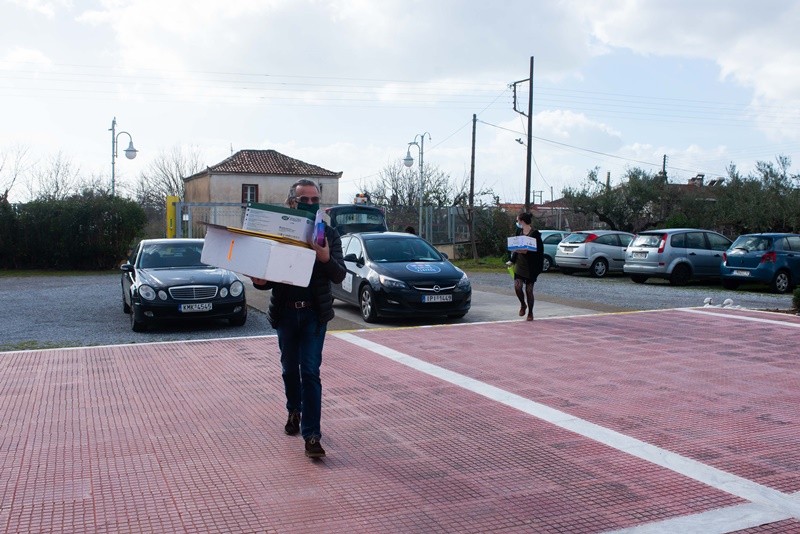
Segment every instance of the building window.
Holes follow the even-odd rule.
[[[242,184],[242,203],[257,202],[258,200],[258,185],[254,184]]]

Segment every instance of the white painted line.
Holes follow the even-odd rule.
[[[553,408],[471,378],[418,359],[390,348],[348,333],[331,334],[342,340],[380,355],[411,368],[425,373],[516,409],[570,431],[703,483],[717,489],[744,499],[764,508],[771,514],[784,518],[794,517],[800,519],[800,503],[791,496],[754,482],[660,448]]]
[[[675,310],[685,312],[709,315],[728,319],[732,319],[755,322],[764,323],[773,325],[791,327],[796,328],[800,328],[800,323],[796,323],[785,321],[779,321],[772,319],[765,319],[761,318],[729,314],[707,311],[703,309],[689,308],[678,308]]]

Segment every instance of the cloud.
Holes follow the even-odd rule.
[[[43,15],[51,19],[55,18],[57,10],[62,8],[71,9],[73,5],[71,0],[57,0],[53,1],[35,0],[10,0],[10,2],[30,11],[33,11]]]
[[[51,59],[39,50],[21,47],[18,46],[13,48],[0,58],[0,70],[17,70],[17,64],[36,64],[45,66],[52,64]]]

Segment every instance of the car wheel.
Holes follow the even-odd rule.
[[[448,318],[453,319],[459,319],[463,318],[466,314],[466,311],[465,313],[453,314],[447,316]]]
[[[595,278],[601,278],[605,276],[608,272],[608,264],[606,260],[602,258],[599,258],[593,262],[590,268],[590,275]]]
[[[648,277],[644,275],[641,275],[637,274],[635,275],[631,275],[630,277],[633,282],[641,284],[645,283],[648,279]]]
[[[566,275],[570,275],[574,273],[574,269],[568,268],[562,268],[564,267],[560,268],[561,273]]]
[[[674,267],[672,272],[670,276],[670,282],[672,285],[681,286],[688,284],[691,277],[691,270],[688,265],[684,264],[679,264]]]
[[[143,332],[147,330],[147,326],[146,323],[136,320],[135,314],[133,309],[131,308],[129,312],[132,331],[137,332]]]
[[[125,292],[123,287],[122,292],[123,313],[128,314],[131,312],[130,307],[127,302],[125,298]]]
[[[376,304],[374,294],[369,285],[366,285],[361,289],[359,302],[360,302],[361,315],[365,322],[369,323],[373,323],[377,318]]]
[[[542,273],[543,272],[548,272],[551,268],[552,263],[550,258],[549,257],[545,255],[543,261]]]
[[[722,284],[724,288],[730,290],[737,290],[740,284],[738,281],[726,279],[722,279]]]
[[[247,318],[247,313],[246,308],[244,312],[240,317],[230,318],[228,321],[230,326],[240,327],[245,325]]]
[[[789,273],[785,271],[779,271],[775,276],[772,281],[770,286],[772,291],[779,294],[783,294],[787,292],[791,284]]]

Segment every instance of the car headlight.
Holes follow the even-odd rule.
[[[464,273],[459,281],[457,285],[457,287],[461,288],[465,288],[470,286],[470,283],[466,273]]]
[[[141,285],[138,289],[139,295],[144,299],[150,301],[154,300],[156,297],[156,293],[154,289],[148,285]]]
[[[387,275],[380,275],[379,278],[381,285],[388,288],[403,289],[408,288],[407,284],[400,280],[386,276]]]
[[[230,295],[233,297],[237,297],[243,293],[244,289],[242,282],[238,280],[231,284],[230,289]]]
[[[159,290],[158,293],[158,297],[162,300],[167,300],[167,293],[163,290]]]
[[[228,294],[228,289],[224,287],[220,289],[220,297],[225,298]]]

